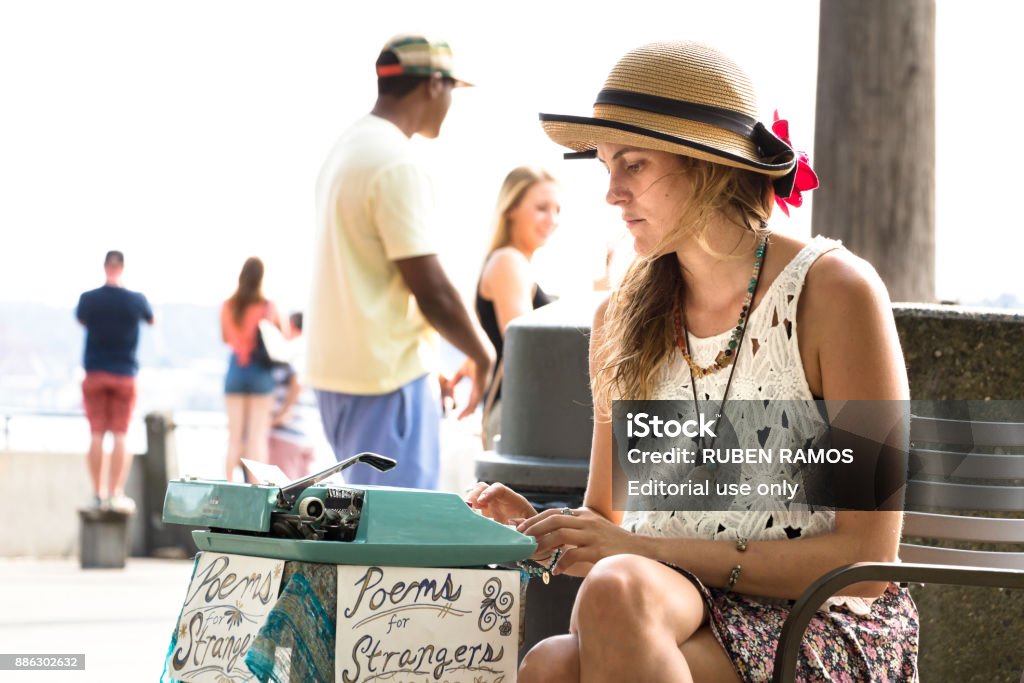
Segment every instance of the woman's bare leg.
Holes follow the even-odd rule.
[[[695,679],[680,647],[696,633],[704,621],[704,603],[695,586],[679,573],[655,561],[635,555],[617,555],[599,561],[584,579],[574,608],[579,650],[580,680],[586,683],[633,681],[676,683],[691,683],[708,679]]]
[[[520,664],[518,680],[522,683],[572,683],[611,680],[618,674],[603,676],[606,658],[587,662],[588,674],[595,678],[581,678],[580,644],[577,635],[581,601],[578,597],[573,613],[570,634],[548,638],[534,646]],[[686,677],[677,680],[701,683],[739,683],[739,679],[730,660],[707,625],[698,627],[678,648],[687,669]],[[670,569],[671,578],[664,587],[668,591],[679,590],[674,584],[677,578],[684,582],[683,592],[688,594],[684,599],[684,610],[690,610],[681,621],[684,632],[693,626],[693,613],[703,618],[704,610],[702,600],[691,583]],[[620,656],[625,647],[621,631],[615,633],[616,644],[607,651]],[[637,677],[620,680],[673,680],[669,677],[650,679]],[[624,561],[619,569],[629,570],[629,563]],[[630,611],[642,617],[642,613],[634,612],[636,605],[631,604]],[[669,660],[674,658],[670,650],[664,654]],[[694,599],[700,604],[696,607],[690,599]],[[584,606],[585,613],[590,613],[589,606]],[[614,620],[621,627],[625,622]],[[601,569],[608,569],[608,562]],[[655,573],[655,580],[662,581]]]
[[[520,683],[579,683],[580,675],[578,641],[575,635],[569,634],[548,638],[538,643],[529,651],[520,664],[517,680]]]
[[[247,457],[253,460],[264,463],[269,462],[269,439],[272,422],[272,412],[274,399],[272,394],[252,395],[247,396],[245,443]]]
[[[246,409],[245,394],[226,394],[226,405],[228,428],[228,448],[226,462],[226,479],[230,482],[233,478],[235,469],[238,465],[243,453],[246,416]]]
[[[720,644],[715,637],[708,626],[703,626],[681,646],[681,650],[693,677],[698,683],[706,681],[717,683],[740,683],[740,680],[731,661]]]

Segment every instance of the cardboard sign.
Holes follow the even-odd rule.
[[[171,679],[177,681],[251,681],[254,677],[244,662],[246,652],[277,600],[284,567],[284,560],[205,552],[199,558],[179,619],[174,647],[169,654],[166,671]]]
[[[366,681],[386,681],[390,683],[515,683],[517,663],[520,577],[517,570],[407,568],[367,566],[339,566],[335,678],[338,683],[362,683]]]

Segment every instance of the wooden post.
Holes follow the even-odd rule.
[[[821,179],[821,188],[814,193],[813,232],[841,239],[850,250],[872,263],[884,280],[894,301],[933,302],[935,297],[934,178],[935,154],[935,1],[929,0],[821,0],[820,9],[819,52],[814,156],[813,164]]]

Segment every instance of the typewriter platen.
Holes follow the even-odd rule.
[[[395,466],[395,460],[371,453],[362,453],[310,476],[282,486],[249,484],[187,478],[170,482],[164,499],[163,521],[207,528],[191,534],[200,550],[323,563],[434,567],[478,566],[524,559],[536,550],[535,539],[473,512],[457,494],[378,486],[346,485],[323,480],[359,461],[385,471]]]

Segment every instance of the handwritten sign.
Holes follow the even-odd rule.
[[[281,560],[206,552],[200,556],[179,619],[175,644],[169,655],[167,671],[173,681],[215,681],[219,683],[252,680],[253,676],[244,662],[246,652],[276,601],[279,592],[284,564]]]
[[[341,683],[514,683],[517,663],[520,573],[506,570],[441,569],[364,566],[339,566],[335,680]]]

